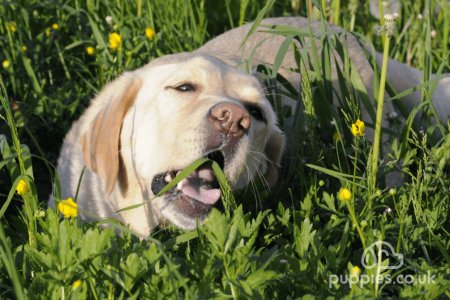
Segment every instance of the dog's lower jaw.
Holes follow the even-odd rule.
[[[161,212],[163,218],[172,224],[184,230],[192,230],[196,228],[197,224],[197,222],[201,225],[206,218],[208,214],[198,218],[194,218],[186,215],[179,211],[173,206],[172,205],[168,205],[162,209]]]
[[[154,199],[150,198],[146,191],[143,192],[139,187],[135,186],[136,187],[131,187],[126,195],[122,195],[118,186],[113,192],[112,198],[121,199],[121,200],[115,202],[116,212],[116,217],[136,235],[142,238],[148,237],[159,224],[161,219],[160,208],[162,204],[159,198]],[[119,203],[123,204],[119,207]],[[150,203],[149,199],[152,199]]]

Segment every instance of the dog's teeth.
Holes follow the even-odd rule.
[[[177,186],[177,190],[180,190],[181,192],[183,185],[182,181],[183,182],[183,180],[179,182],[178,182]]]
[[[169,173],[164,177],[164,181],[167,183],[169,183],[173,179],[170,173]]]

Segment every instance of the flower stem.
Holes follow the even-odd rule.
[[[378,292],[380,280],[377,279],[380,277],[382,258],[382,245],[381,240],[382,239],[378,240],[377,245],[378,250],[377,253],[377,264],[375,280],[375,297],[379,296],[378,295]]]
[[[137,16],[140,17],[141,17],[142,13],[142,0],[137,0]]]
[[[386,34],[384,46],[382,66],[378,97],[377,104],[377,109],[375,127],[373,147],[372,158],[371,167],[372,165],[371,172],[370,184],[373,192],[376,187],[376,182],[378,170],[378,162],[380,149],[380,145],[382,125],[383,107],[384,104],[385,86],[387,74],[388,60],[390,39],[391,39],[390,35]]]
[[[353,207],[353,204],[350,204],[350,202],[351,201],[354,201],[354,199],[352,195],[352,199],[349,201],[346,201],[346,204],[349,211],[350,215],[352,221],[355,226],[361,241],[364,250],[365,248],[366,250],[365,238],[364,233],[359,225],[358,221],[355,214]]]

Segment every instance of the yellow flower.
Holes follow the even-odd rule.
[[[72,289],[75,290],[79,288],[80,286],[81,288],[82,282],[79,278],[78,280],[74,281],[72,285]]]
[[[4,69],[8,69],[10,66],[10,64],[9,60],[5,59],[2,63],[2,65]]]
[[[360,273],[361,275],[361,270],[358,266],[354,266],[351,270],[351,274],[350,275],[355,277],[359,277]]]
[[[59,30],[59,24],[58,23],[54,23],[53,25],[52,23],[52,28],[55,30]]]
[[[77,203],[74,202],[72,198],[69,198],[65,200],[61,200],[58,204],[58,208],[65,218],[76,217],[77,217],[78,213],[78,208]]]
[[[13,33],[17,31],[16,23],[14,22],[9,22],[5,25],[7,26],[7,30],[9,30],[10,32],[14,32]]]
[[[26,52],[27,50],[27,48],[24,44],[21,48],[22,53],[23,52]]]
[[[121,44],[122,40],[120,35],[117,33],[114,32],[109,34],[109,47],[113,50],[115,50],[119,48]]]
[[[48,37],[50,37],[51,33],[51,28],[49,27],[45,29],[45,35]]]
[[[86,51],[89,56],[93,56],[95,52],[95,51],[94,47],[90,46],[88,47],[86,47]]]
[[[338,193],[338,199],[345,202],[351,200],[352,196],[351,191],[347,188],[341,188]]]
[[[154,38],[156,34],[154,29],[150,27],[146,27],[145,32],[146,37],[150,40]]]
[[[21,178],[16,188],[17,194],[23,196],[21,195],[25,195],[30,189],[30,188],[26,181],[22,179]]]
[[[321,187],[325,185],[325,182],[322,180],[319,181],[319,186]]]
[[[358,118],[356,122],[352,124],[351,131],[352,133],[355,137],[360,136],[364,136],[365,126],[364,122],[359,119]]]

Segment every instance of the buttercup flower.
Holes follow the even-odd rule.
[[[25,180],[21,179],[18,184],[16,188],[16,191],[18,195],[25,195],[29,190],[30,189],[29,186]]]
[[[150,40],[154,38],[156,34],[154,29],[150,27],[146,27],[145,32],[146,37]]]
[[[117,50],[120,46],[122,41],[121,36],[117,33],[114,32],[109,34],[109,47],[113,50]]]
[[[2,63],[2,65],[4,69],[8,69],[10,66],[10,64],[9,60],[5,59]]]
[[[361,270],[358,266],[354,266],[351,270],[351,274],[350,275],[355,277],[359,277],[360,273],[361,275]]]
[[[59,28],[59,24],[58,23],[54,23],[53,25],[52,23],[52,27],[54,30],[58,30]]]
[[[91,56],[94,55],[95,51],[94,47],[90,46],[85,48],[87,49],[86,50],[87,54]]]
[[[352,196],[351,191],[347,188],[341,188],[339,191],[337,196],[339,200],[344,201],[350,201]]]
[[[65,200],[61,200],[58,204],[58,208],[65,218],[77,217],[78,213],[78,208],[77,203],[74,202],[72,198],[69,198]]]
[[[45,29],[45,35],[48,37],[50,37],[51,33],[51,28],[49,27]]]
[[[357,136],[364,136],[365,126],[364,122],[359,119],[358,118],[356,122],[352,124],[351,130],[352,134],[356,137]]]
[[[13,32],[13,33],[17,31],[16,23],[14,22],[8,22],[6,25],[8,31]]]
[[[26,52],[27,50],[27,48],[24,44],[21,48],[22,53],[23,52]]]
[[[79,288],[80,286],[81,288],[82,282],[79,278],[78,280],[74,281],[72,285],[72,289],[75,290]]]

